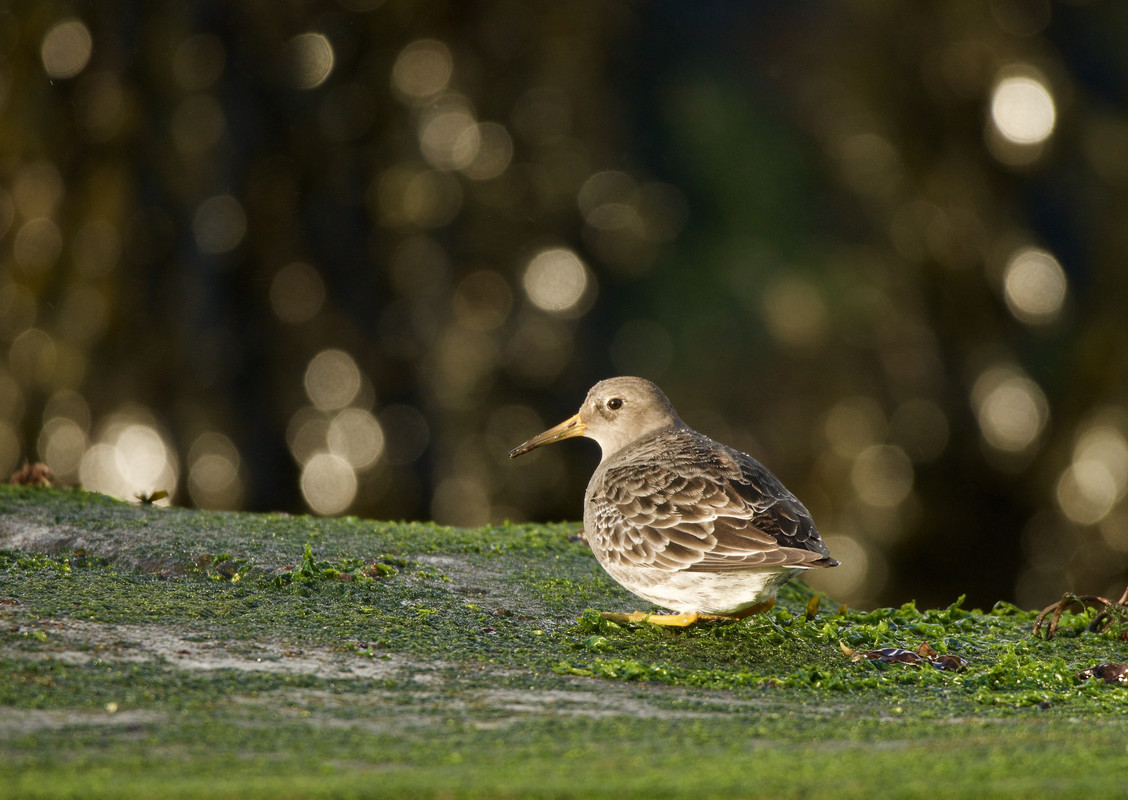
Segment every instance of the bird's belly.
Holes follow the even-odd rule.
[[[633,593],[662,607],[680,612],[693,612],[721,615],[731,615],[775,597],[779,587],[803,570],[794,568],[772,568],[731,572],[672,572],[649,568],[632,568],[628,570],[604,565],[611,577]]]

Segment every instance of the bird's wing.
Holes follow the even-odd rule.
[[[589,540],[610,562],[675,571],[725,572],[777,566],[814,567],[835,565],[807,510],[768,470],[747,455],[705,440],[710,447],[681,448],[676,456],[634,461],[609,468],[591,499],[595,531],[588,531]]]

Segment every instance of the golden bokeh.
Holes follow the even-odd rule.
[[[496,178],[503,174],[511,163],[514,153],[514,146],[512,138],[504,125],[494,122],[481,122],[476,125],[474,132],[464,131],[462,135],[470,137],[475,145],[475,152],[473,158],[459,169],[472,180],[484,181]],[[456,142],[456,148],[461,151],[467,147],[467,143]]]
[[[403,98],[412,103],[426,102],[443,91],[447,86],[453,73],[453,62],[449,48],[441,42],[433,39],[422,39],[409,44],[401,50],[396,59],[392,74],[392,85]]]
[[[973,4],[854,4],[835,8],[835,26],[811,26],[799,11],[737,4],[694,18],[695,35],[683,37],[684,15],[599,13],[581,4],[557,4],[543,14],[496,0],[445,11],[376,0],[329,0],[276,13],[259,5],[217,17],[190,0],[173,14],[147,3],[123,16],[98,3],[53,7],[13,0],[0,72],[0,468],[43,460],[60,480],[125,496],[167,489],[177,504],[475,523],[576,518],[595,451],[586,446],[541,450],[514,467],[507,449],[570,412],[594,380],[616,373],[655,377],[691,422],[764,461],[810,506],[843,566],[818,578],[838,601],[950,603],[977,570],[952,571],[950,552],[978,552],[993,571],[968,597],[1046,602],[1065,589],[1101,591],[1122,580],[1128,554],[1125,294],[1128,109],[1111,78],[1125,69],[1128,50],[1115,46],[1115,4],[1087,4],[1084,13],[1040,1]]]
[[[851,480],[858,497],[870,505],[882,508],[896,507],[908,497],[914,482],[914,470],[910,459],[901,448],[891,445],[872,445],[858,454],[851,470]]]
[[[565,248],[552,248],[538,252],[527,264],[523,277],[523,285],[530,301],[540,309],[564,316],[573,316],[584,312],[595,294],[589,271],[574,252]]]
[[[241,474],[241,458],[238,450],[230,438],[220,432],[210,431],[198,436],[192,443],[188,452],[188,491],[194,503],[201,508],[224,509],[238,508],[242,504],[243,490]]]
[[[303,262],[292,262],[278,271],[271,281],[269,295],[272,310],[281,321],[291,324],[298,324],[313,319],[323,307],[326,295],[324,283],[319,273],[310,265]]]
[[[297,35],[288,42],[286,47],[289,63],[291,81],[296,88],[304,90],[314,89],[325,82],[333,70],[335,61],[335,52],[329,40],[322,32],[308,32]]]
[[[1044,142],[1053,132],[1056,120],[1056,111],[1053,97],[1044,81],[1034,76],[1015,75],[1001,78],[993,89],[991,107],[992,122],[1000,134],[1010,142],[1020,145],[1035,145]]]
[[[1041,249],[1028,247],[1021,249],[1012,255],[1008,261],[1003,278],[1004,293],[1007,305],[1016,318],[1029,324],[1045,324],[1053,321],[1059,316],[1067,293],[1067,280],[1061,266],[1051,254]]]
[[[17,232],[13,246],[13,254],[17,263],[22,270],[29,273],[42,273],[54,267],[62,252],[63,245],[61,232],[54,221],[44,216],[27,221]]]
[[[67,19],[56,24],[49,29],[43,39],[40,49],[40,55],[44,69],[51,78],[60,79],[72,78],[80,73],[86,66],[91,56],[93,48],[93,39],[87,26],[80,19]]]
[[[449,94],[435,99],[420,111],[418,126],[418,136],[422,155],[429,164],[439,170],[462,170],[470,166],[477,158],[481,142],[477,121],[469,101],[461,95]]]
[[[816,347],[824,341],[830,329],[827,305],[814,283],[795,276],[789,276],[774,281],[764,288],[762,301],[764,321],[771,335],[783,345],[796,348]]]
[[[356,398],[361,388],[361,374],[354,359],[347,353],[338,349],[327,349],[317,354],[308,364],[304,378],[304,385],[306,393],[313,405],[320,410],[333,410],[346,407]]]
[[[371,468],[382,455],[384,448],[384,435],[379,423],[371,412],[360,408],[346,408],[335,415],[329,423],[326,438],[330,452],[341,457],[355,470],[363,470]]]
[[[179,460],[174,449],[147,409],[131,406],[113,413],[101,423],[93,445],[83,453],[79,466],[79,478],[85,488],[120,498],[132,500],[138,495],[149,495],[158,491],[168,491],[168,497],[157,502],[166,506],[175,499],[179,474]]]
[[[300,479],[300,486],[303,497],[311,510],[320,515],[335,515],[344,512],[356,497],[358,484],[355,472],[346,460],[340,456],[327,452],[319,452],[312,456],[302,469]]]
[[[982,434],[987,444],[998,450],[1013,453],[1022,453],[1035,445],[1048,420],[1049,408],[1047,399],[1041,388],[1018,368],[1011,365],[997,365],[986,370],[976,379],[972,392],[972,403],[975,409]]]

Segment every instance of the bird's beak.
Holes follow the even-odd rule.
[[[583,435],[587,428],[578,413],[552,428],[532,438],[510,451],[509,457],[514,458],[529,452],[537,447],[565,439]]]

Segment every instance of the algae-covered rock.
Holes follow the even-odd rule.
[[[118,502],[85,492],[3,487],[0,496],[0,796],[309,796],[313,795],[636,796],[867,796],[876,791],[960,796],[1028,793],[1051,784],[1059,794],[1120,790],[1127,727],[1128,690],[1118,682],[1083,679],[1085,669],[1124,660],[1116,633],[1085,630],[1093,611],[1065,615],[1052,642],[1029,635],[1034,614],[1002,603],[989,610],[965,609],[958,599],[946,608],[841,609],[828,599],[816,605],[802,583],[784,588],[777,609],[734,624],[704,624],[681,630],[606,621],[595,610],[634,611],[637,601],[604,575],[569,523],[456,529],[424,524],[194,511]],[[918,659],[852,657],[846,653],[917,653]],[[963,670],[936,669],[932,662],[946,657]]]

